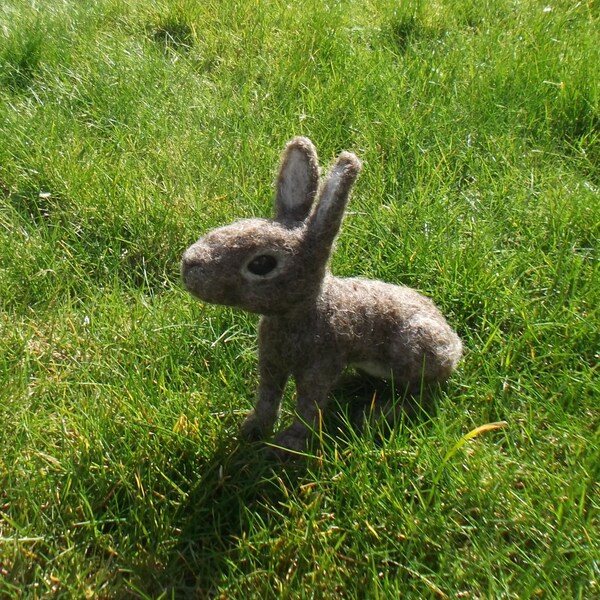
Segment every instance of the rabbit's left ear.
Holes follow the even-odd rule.
[[[318,189],[319,179],[319,170],[317,154],[315,148],[309,139],[302,137],[296,137],[288,143],[283,154],[278,178],[275,205],[275,220],[289,227],[298,226],[306,219],[309,214]]]

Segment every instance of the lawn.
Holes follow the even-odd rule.
[[[0,598],[600,598],[600,4],[595,0],[465,0],[216,1],[94,2],[4,0],[0,20]],[[256,390],[256,316],[195,301],[179,284],[179,260],[184,249],[208,229],[247,216],[270,216],[278,160],[285,143],[296,134],[312,138],[325,169],[342,149],[356,153],[364,162],[332,261],[332,271],[409,285],[434,298],[465,343],[465,359],[433,404],[401,418],[390,430],[373,421],[359,429],[351,419],[360,400],[369,411],[370,388],[353,397],[340,391],[310,456],[282,466],[269,460],[263,444],[244,444],[236,434]],[[293,418],[292,388],[286,394],[283,423]]]

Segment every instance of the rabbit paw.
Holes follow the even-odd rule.
[[[264,420],[260,419],[253,409],[246,417],[240,428],[240,434],[243,439],[250,441],[256,441],[265,437],[269,432],[270,426],[264,422]]]
[[[282,461],[291,459],[306,452],[307,448],[307,431],[296,428],[292,426],[275,436],[270,449],[270,454],[275,458]]]

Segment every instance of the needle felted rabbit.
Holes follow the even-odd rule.
[[[329,271],[328,264],[333,244],[340,227],[352,186],[361,168],[361,163],[355,155],[343,151],[319,189],[319,169],[316,151],[310,140],[298,136],[289,142],[283,154],[276,186],[274,219],[246,219],[211,231],[185,251],[181,264],[182,281],[192,294],[207,302],[237,307],[263,315],[259,327],[259,385],[256,406],[243,423],[242,432],[248,438],[259,438],[270,432],[278,416],[282,395],[290,374],[295,379],[297,392],[297,416],[293,423],[276,437],[275,444],[296,453],[304,448],[309,430],[318,423],[319,414],[326,405],[330,389],[347,365],[415,390],[422,384],[442,383],[450,376],[462,354],[461,341],[432,301],[411,288],[366,279],[334,277]]]

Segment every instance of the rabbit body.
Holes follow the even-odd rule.
[[[289,377],[294,376],[297,392],[297,416],[292,425],[277,436],[276,445],[293,451],[302,451],[310,428],[316,425],[332,385],[348,365],[416,391],[421,384],[442,383],[450,376],[462,354],[461,341],[431,300],[411,288],[366,279],[333,277],[328,268],[329,256],[341,223],[352,185],[361,167],[360,161],[351,153],[342,153],[319,191],[319,172],[316,151],[307,138],[293,138],[284,152],[278,181],[274,220],[248,219],[211,231],[184,252],[181,267],[183,282],[191,293],[208,302],[239,307],[263,315],[259,327],[259,387],[256,405],[243,424],[242,431],[246,437],[258,438],[268,434],[277,420],[282,395]]]

